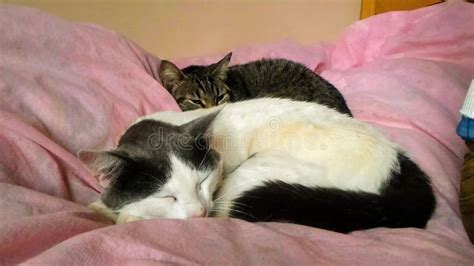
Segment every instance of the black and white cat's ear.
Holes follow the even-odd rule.
[[[180,125],[181,131],[193,137],[195,137],[199,135],[205,135],[212,123],[215,118],[219,113],[221,111],[215,111],[213,112],[208,114],[197,118],[191,121],[184,124]]]
[[[219,79],[224,80],[226,79],[230,61],[232,56],[232,52],[230,52],[222,59],[218,62],[209,66],[210,70],[211,68],[211,73],[214,77]]]
[[[160,78],[163,85],[171,94],[175,88],[184,80],[185,76],[179,68],[175,65],[169,61],[165,60],[162,60],[161,63],[159,73]]]
[[[111,180],[118,176],[121,172],[126,162],[123,157],[113,152],[109,151],[100,151],[86,150],[82,150],[77,153],[77,156],[82,163],[86,165],[96,179],[98,183],[101,188],[107,188],[110,184]]]

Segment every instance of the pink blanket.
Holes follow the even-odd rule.
[[[126,127],[139,116],[166,109],[177,110],[177,105],[156,79],[159,60],[116,33],[96,26],[70,23],[33,9],[10,6],[0,8],[0,264],[26,263],[31,264],[144,264],[163,263],[227,265],[232,264],[363,264],[384,265],[417,264],[442,265],[473,264],[474,250],[468,240],[459,217],[458,199],[459,177],[465,146],[455,134],[458,112],[470,81],[474,76],[474,5],[465,3],[438,5],[412,12],[388,13],[358,22],[348,28],[335,44],[317,44],[307,47],[289,42],[235,49],[232,63],[240,63],[264,57],[283,57],[304,63],[328,79],[342,91],[356,118],[369,122],[382,130],[409,152],[412,156],[432,178],[438,202],[438,207],[426,230],[379,228],[345,235],[297,225],[274,223],[252,223],[231,219],[150,220],[115,226],[88,210],[85,205],[97,199],[97,187],[92,178],[74,155],[81,148],[111,148]],[[181,65],[212,62],[220,56],[182,60]]]

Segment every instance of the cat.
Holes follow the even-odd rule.
[[[287,98],[299,101],[306,101],[319,103],[342,113],[353,116],[342,95],[333,85],[303,65],[284,59],[264,59],[244,64],[228,67],[232,54],[231,52],[217,63],[207,66],[189,66],[181,70],[171,62],[163,60],[160,66],[159,75],[163,85],[173,96],[182,110],[186,111],[201,108],[208,108],[226,103],[263,97]]]
[[[186,112],[162,112],[143,117],[137,121],[123,134],[116,149],[105,151],[80,151],[78,155],[80,160],[91,169],[104,190],[95,207],[115,217],[116,223],[155,218],[232,217],[254,222],[261,221],[282,221],[316,227],[343,233],[377,227],[424,227],[431,216],[436,203],[428,177],[400,148],[371,126],[319,104],[274,98],[260,98]]]

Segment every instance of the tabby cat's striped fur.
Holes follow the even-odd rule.
[[[160,77],[164,86],[174,97],[183,111],[216,106],[224,103],[264,97],[288,98],[293,100],[315,102],[326,106],[351,116],[351,112],[340,92],[330,83],[306,67],[298,63],[284,59],[264,59],[244,64],[228,67],[232,53],[230,53],[217,63],[207,66],[199,66],[195,65],[187,67],[181,70],[169,61],[163,60],[160,69]]]

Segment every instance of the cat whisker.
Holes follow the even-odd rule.
[[[155,183],[149,182],[136,182],[135,185],[147,185],[154,186],[158,186],[160,185]]]
[[[253,219],[256,219],[256,217],[249,213],[235,208],[229,208],[225,210],[222,210],[228,214],[230,214],[234,212],[239,213],[245,216],[249,217]]]
[[[243,203],[232,201],[221,201],[219,202],[214,202],[214,203],[219,205],[223,204],[236,205],[247,207],[251,207],[248,205]]]
[[[249,178],[248,182],[244,182],[236,186],[234,190],[237,190],[244,186],[248,186],[250,184],[251,186],[249,187],[255,187],[257,183],[262,183],[260,182],[262,181],[257,178],[249,179],[251,178]],[[219,195],[219,197],[215,199],[214,200],[214,201],[218,201],[222,199],[223,198],[230,196],[230,194],[228,193],[226,194]]]
[[[242,214],[253,219],[256,219],[256,217],[251,214],[240,209],[238,209],[244,207],[242,206],[237,206],[233,205],[229,206],[221,206],[217,205],[212,208],[211,212],[216,212],[228,214],[235,212]],[[250,207],[250,206],[243,204],[240,205],[245,205],[246,207]]]
[[[141,171],[137,173],[142,174],[143,174],[154,179],[155,180],[159,181],[160,182],[164,182],[157,177],[151,174]]]
[[[200,169],[203,163],[206,158],[206,157],[208,154],[211,148],[209,147],[203,157],[203,158],[200,163],[198,167],[196,168],[199,169]]]

